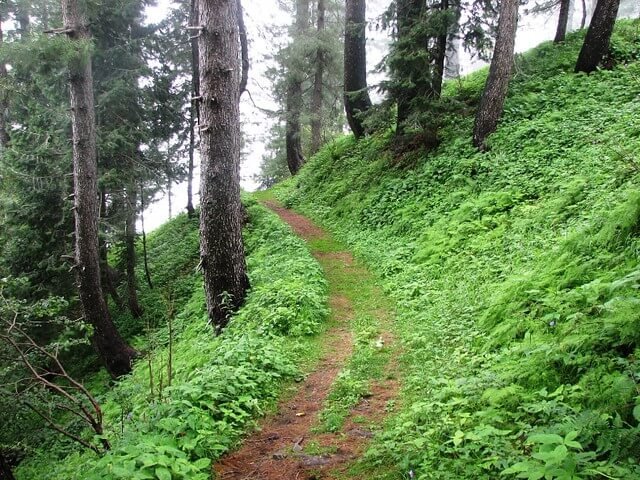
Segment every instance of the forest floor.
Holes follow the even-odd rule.
[[[296,234],[307,242],[312,253],[321,265],[329,283],[330,325],[322,340],[322,353],[319,361],[293,394],[281,401],[275,413],[266,418],[255,432],[247,437],[239,449],[225,456],[214,466],[217,477],[224,480],[315,479],[336,479],[348,477],[349,468],[360,456],[389,411],[394,409],[399,386],[397,375],[397,347],[392,330],[393,313],[390,302],[376,284],[374,277],[328,234],[305,217],[283,207],[272,199],[263,203],[289,224]]]

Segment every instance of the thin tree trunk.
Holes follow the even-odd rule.
[[[113,281],[111,270],[108,261],[108,251],[105,239],[99,237],[99,248],[100,266],[101,278],[103,289],[103,295],[106,303],[107,299],[107,294],[111,296],[117,308],[121,310],[123,306],[122,300],[119,295]],[[100,192],[101,203],[100,206],[100,218],[106,220],[108,216],[107,209],[107,195],[106,191],[103,187]]]
[[[200,124],[200,106],[201,102],[199,98],[200,97],[199,58],[198,35],[194,34],[191,39],[192,67],[192,88],[194,100],[193,101],[196,111],[197,123]],[[189,20],[190,26],[198,26],[199,18],[199,0],[191,0],[191,5],[190,18]]]
[[[360,139],[365,133],[362,117],[371,107],[371,102],[368,91],[367,84],[366,43],[366,0],[346,0],[345,23],[344,66],[344,105],[348,123],[355,137]]]
[[[237,1],[200,0],[199,24],[203,27],[199,42],[200,84],[202,97],[201,120],[201,154],[202,158],[201,191],[200,244],[201,266],[203,270],[208,314],[217,335],[226,326],[232,313],[243,303],[249,284],[246,269],[242,236],[242,215],[239,182],[240,144],[239,87],[241,72],[239,61],[239,35]]]
[[[167,182],[167,189],[168,209],[168,218],[170,219],[173,217],[172,212],[172,181],[170,177],[168,175]]]
[[[497,37],[488,77],[475,120],[473,136],[473,143],[477,148],[485,149],[485,141],[489,134],[494,132],[501,117],[511,75],[513,60],[519,0],[502,0],[500,7]]]
[[[311,153],[313,154],[320,150],[322,143],[322,117],[323,95],[323,83],[325,58],[323,40],[322,36],[325,29],[325,4],[324,0],[318,0],[317,7],[317,24],[318,46],[316,53],[315,71],[313,89],[311,115],[312,113],[311,128],[312,137],[311,142]]]
[[[305,162],[305,159],[302,153],[301,136],[301,117],[303,102],[302,94],[303,72],[289,70],[288,74],[288,82],[286,94],[285,111],[286,115],[285,138],[287,162],[290,171],[292,175],[296,174]],[[296,0],[296,14],[294,38],[301,38],[307,31],[309,19],[309,0]]]
[[[137,204],[137,188],[131,185],[127,190],[127,197],[126,201],[127,215],[125,230],[126,271],[127,283],[127,296],[129,309],[134,318],[140,318],[143,314],[143,310],[139,303],[137,291],[137,282],[135,270],[137,262],[135,246],[136,232]]]
[[[6,114],[8,107],[8,94],[6,88],[3,88],[0,92],[0,149],[5,149],[9,142],[9,137],[6,125]],[[7,70],[4,62],[0,60],[0,82],[4,81],[7,77]],[[2,47],[3,41],[3,34],[1,22],[2,22],[2,18],[0,15],[0,47]]]
[[[447,24],[447,28],[441,32],[437,39],[437,44],[435,62],[433,85],[433,90],[436,96],[440,96],[442,88],[443,79],[445,71],[445,62],[447,50],[448,31],[449,29]],[[449,8],[449,0],[442,0],[440,7],[442,12],[446,12]]]
[[[140,216],[141,222],[141,229],[143,252],[143,256],[145,275],[149,288],[153,290],[153,284],[151,278],[149,266],[148,261],[148,255],[146,234],[144,220],[145,203],[144,200],[144,190],[142,185],[140,186],[141,212]]]
[[[554,43],[559,43],[565,40],[568,22],[571,3],[571,0],[560,0],[560,9],[558,21],[557,28],[554,40]]]
[[[196,145],[196,127],[200,122],[200,106],[199,69],[198,46],[198,40],[195,34],[191,40],[192,65],[192,92],[193,98],[190,109],[189,128],[189,156],[187,186],[187,213],[189,218],[193,217],[195,213],[193,201],[194,156]],[[191,7],[189,23],[192,26],[197,26],[199,20],[198,15],[198,0],[191,0]]]
[[[581,29],[585,28],[586,22],[587,13],[587,9],[586,0],[582,0],[582,15],[580,29]]]
[[[575,68],[575,72],[584,72],[589,73],[595,70],[609,50],[610,39],[613,31],[617,14],[619,8],[620,0],[598,0],[593,14],[592,19],[583,44]]]
[[[77,45],[76,49],[78,61],[72,63],[69,80],[73,141],[74,205],[75,227],[75,269],[79,286],[79,295],[85,319],[93,325],[93,333],[92,342],[107,370],[112,376],[117,377],[130,372],[132,360],[137,356],[137,352],[128,345],[120,335],[113,323],[102,294],[98,247],[98,229],[96,132],[91,61],[85,44],[91,39],[85,20],[79,12],[77,0],[61,0],[64,27],[68,36]]]
[[[244,21],[244,15],[241,0],[237,0],[237,21],[239,29],[239,34],[241,50],[242,72],[239,89],[240,97],[247,87],[249,68],[250,66],[248,48],[248,42],[246,28]]]
[[[193,218],[195,211],[193,203],[193,187],[194,165],[195,142],[196,110],[195,106],[192,104],[190,108],[189,123],[189,153],[187,177],[187,204],[186,208],[188,217]]]

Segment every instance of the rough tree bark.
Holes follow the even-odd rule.
[[[135,246],[136,232],[137,206],[137,187],[131,186],[127,188],[126,204],[127,214],[125,229],[126,276],[127,278],[127,297],[129,309],[134,318],[141,318],[143,314],[143,310],[139,304],[137,292],[137,282],[135,268],[137,263]]]
[[[371,107],[371,101],[369,96],[367,84],[366,47],[366,0],[346,0],[345,24],[344,59],[344,105],[348,123],[356,139],[361,138],[366,132],[361,118]]]
[[[558,20],[557,28],[554,40],[554,43],[559,43],[564,41],[566,36],[567,29],[571,4],[571,0],[560,0],[560,10]]]
[[[240,142],[239,103],[239,86],[241,75],[241,67],[239,63],[239,35],[237,1],[200,0],[199,25],[202,29],[199,39],[199,50],[201,101],[201,155],[202,159],[201,190],[200,245],[201,265],[204,276],[208,314],[217,335],[227,325],[231,313],[243,303],[249,284],[246,269],[241,231],[242,225],[239,180]]]
[[[584,72],[589,73],[595,70],[609,50],[610,39],[613,31],[617,14],[619,8],[620,0],[598,0],[583,44],[575,67],[575,72]]]
[[[313,154],[319,151],[322,144],[322,119],[324,66],[325,58],[324,47],[322,43],[322,35],[325,29],[325,4],[324,0],[317,0],[317,23],[318,45],[315,62],[315,70],[313,88],[311,112],[312,117],[311,122],[311,153]]]
[[[76,45],[77,57],[71,66],[69,79],[73,143],[74,209],[75,225],[75,264],[80,299],[85,319],[93,325],[92,343],[107,370],[114,378],[130,372],[132,360],[137,356],[137,352],[128,345],[120,335],[112,321],[102,293],[98,248],[98,210],[96,134],[91,61],[84,43],[91,38],[84,18],[80,13],[77,0],[61,0],[64,28],[72,43]]]
[[[285,107],[286,118],[285,133],[285,138],[287,162],[291,174],[295,175],[303,165],[305,161],[302,151],[301,140],[301,116],[303,104],[303,100],[302,95],[304,74],[291,68],[288,74]],[[309,0],[296,0],[296,15],[294,35],[300,37],[304,35],[307,30],[309,19]]]
[[[487,136],[495,131],[502,112],[512,71],[519,0],[503,0],[500,6],[497,37],[488,77],[476,116],[473,134],[473,144],[480,149],[484,149]]]

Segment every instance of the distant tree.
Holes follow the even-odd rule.
[[[97,161],[96,134],[92,68],[88,45],[90,36],[84,16],[80,13],[77,0],[61,0],[64,30],[75,45],[76,57],[71,63],[69,78],[73,143],[74,212],[75,222],[75,270],[77,275],[79,295],[85,318],[94,327],[92,341],[102,361],[110,374],[115,377],[130,373],[132,361],[138,354],[122,338],[113,323],[102,293],[98,248]]]
[[[556,33],[554,39],[554,43],[559,43],[565,40],[568,22],[571,5],[571,0],[560,0],[560,7],[557,28]]]
[[[575,67],[575,72],[584,72],[589,73],[595,70],[609,50],[610,39],[613,31],[620,3],[620,0],[598,0],[583,44]]]
[[[457,0],[396,0],[395,5],[395,13],[392,8],[387,14],[395,20],[394,37],[386,63],[390,78],[382,84],[389,95],[388,99],[397,105],[396,138],[398,146],[402,149],[417,139],[429,149],[438,144],[437,135],[442,104],[440,98],[448,40],[453,30],[457,28],[460,4]]]
[[[199,19],[200,35],[198,44],[200,69],[201,121],[200,129],[202,166],[201,170],[201,204],[200,225],[201,265],[204,277],[208,314],[217,335],[226,326],[232,313],[243,303],[249,284],[246,269],[241,231],[242,225],[239,179],[240,146],[239,91],[240,82],[238,8],[237,2],[222,2],[214,0],[199,0]]]
[[[496,42],[487,80],[476,116],[473,134],[473,144],[477,147],[483,149],[488,135],[495,131],[498,122],[502,114],[503,107],[507,92],[512,70],[518,12],[519,0],[503,0],[500,5],[498,28]]]
[[[315,153],[320,149],[322,142],[322,117],[324,77],[325,63],[325,45],[322,39],[325,29],[325,17],[326,9],[324,0],[318,0],[316,12],[317,14],[317,32],[318,40],[316,49],[315,64],[315,70],[313,84],[312,102],[311,109],[311,154]]]
[[[294,175],[298,172],[305,162],[305,158],[302,151],[301,134],[301,117],[303,106],[303,83],[305,79],[305,73],[299,66],[293,65],[287,73],[286,104],[285,103],[286,125],[286,130],[285,134],[286,142],[287,162],[291,174]],[[295,22],[293,35],[294,41],[298,38],[302,38],[308,33],[309,19],[309,0],[296,0],[296,5]]]
[[[372,105],[367,88],[366,41],[366,0],[346,0],[344,54],[344,105],[348,123],[355,137],[360,138],[365,134],[362,117]]]

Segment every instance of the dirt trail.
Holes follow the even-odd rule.
[[[327,248],[326,243],[332,243],[330,236],[305,217],[283,207],[270,200],[264,204],[289,224],[295,233],[309,243],[313,253],[324,269],[330,282],[330,304],[333,327],[324,334],[322,356],[315,368],[300,385],[297,392],[279,405],[277,413],[262,422],[259,430],[248,437],[239,449],[223,457],[214,467],[218,480],[249,480],[332,479],[344,472],[350,463],[361,454],[369,438],[373,436],[370,426],[381,421],[389,402],[397,396],[398,384],[392,375],[396,366],[393,358],[386,366],[384,379],[373,382],[369,389],[370,394],[354,407],[339,433],[318,433],[313,430],[318,424],[318,415],[337,375],[353,353],[353,336],[349,324],[354,318],[354,302],[333,285],[331,279],[337,276],[357,287],[360,279],[370,275],[356,263],[349,252]],[[388,330],[381,333],[387,346],[393,346],[393,336]],[[386,324],[390,316],[388,312],[382,310],[379,314]],[[326,244],[323,248],[313,248],[317,242]]]

